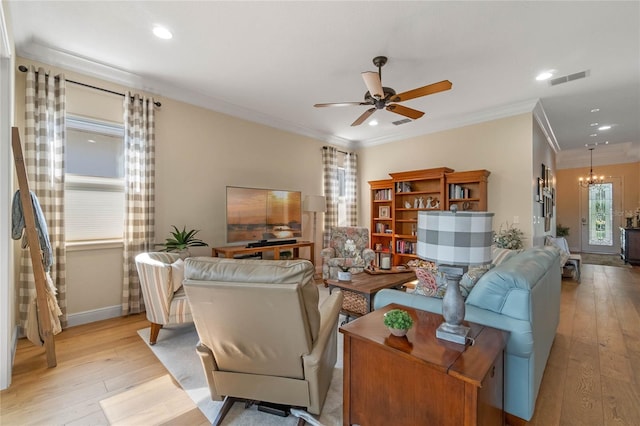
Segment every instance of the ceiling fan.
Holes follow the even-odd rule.
[[[351,106],[372,105],[373,107],[367,110],[350,125],[353,126],[358,126],[367,120],[376,110],[383,109],[408,117],[415,120],[423,116],[424,112],[400,105],[396,103],[432,94],[451,89],[452,85],[451,81],[445,80],[397,94],[392,88],[382,86],[381,79],[381,68],[387,63],[387,57],[383,56],[378,56],[373,59],[373,64],[378,68],[378,72],[370,71],[361,73],[368,91],[364,94],[364,101],[360,102],[323,103],[315,104],[314,107],[330,107]]]

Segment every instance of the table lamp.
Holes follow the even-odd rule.
[[[465,304],[460,291],[459,284],[463,274],[467,271],[469,266],[479,266],[491,263],[492,227],[493,213],[483,212],[457,212],[457,206],[453,205],[450,212],[440,211],[419,211],[418,219],[417,254],[420,258],[434,262],[438,265],[438,270],[444,273],[447,283],[447,288],[443,299],[442,306],[444,321],[436,331],[436,337],[445,340],[466,345],[469,328],[461,324],[465,315]]]

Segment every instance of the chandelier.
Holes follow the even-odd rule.
[[[589,148],[590,153],[591,157],[590,166],[590,170],[589,174],[586,178],[582,177],[579,178],[579,185],[586,188],[592,185],[600,184],[604,183],[604,176],[599,177],[594,174],[592,166],[593,152],[594,148]]]

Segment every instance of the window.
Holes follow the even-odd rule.
[[[65,179],[65,218],[66,240],[70,242],[84,242],[100,240],[121,240],[123,235],[124,219],[124,130],[122,125],[109,123],[73,116],[67,116],[67,139],[65,155],[66,174]]]
[[[591,185],[589,189],[589,245],[613,246],[613,185],[610,183]]]

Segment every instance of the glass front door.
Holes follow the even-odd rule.
[[[587,188],[581,188],[581,251],[595,253],[619,253],[619,225],[620,217],[615,213],[621,211],[619,206],[620,202],[620,191],[616,191],[616,187],[620,187],[611,181],[600,184],[592,185]]]

